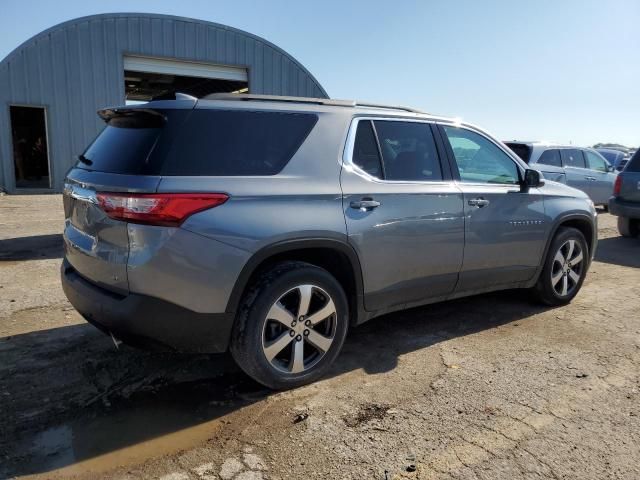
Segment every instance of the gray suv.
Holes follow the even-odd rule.
[[[405,108],[333,100],[245,95],[214,95],[201,100],[179,95],[175,99],[98,111],[107,125],[68,174],[65,187],[65,258],[61,269],[63,288],[72,305],[94,326],[126,343],[194,352],[220,352],[229,349],[242,370],[271,389],[292,388],[318,379],[338,356],[348,329],[376,316],[429,303],[501,289],[526,288],[547,305],[568,304],[580,289],[597,245],[596,209],[585,193],[552,181],[544,181],[510,150],[477,127]]]
[[[607,208],[609,200],[617,174],[613,166],[598,152],[591,148],[558,145],[541,142],[513,142],[506,142],[506,144],[531,167],[543,173],[544,178],[564,183],[587,193],[594,203]]]

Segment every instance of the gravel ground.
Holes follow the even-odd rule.
[[[0,478],[17,476],[179,480],[320,478],[325,479],[521,479],[640,479],[640,241],[619,238],[613,216],[600,215],[600,248],[580,294],[569,307],[549,309],[532,304],[524,292],[510,291],[454,301],[381,317],[352,332],[332,373],[321,382],[289,392],[269,393],[238,371],[226,355],[193,356],[142,352],[123,346],[117,351],[110,340],[85,323],[66,302],[58,281],[61,247],[62,208],[60,196],[0,196]]]

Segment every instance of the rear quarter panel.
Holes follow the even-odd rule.
[[[264,247],[286,240],[310,238],[328,238],[346,241],[346,230],[342,207],[342,194],[339,183],[340,163],[348,121],[339,115],[320,113],[317,124],[284,169],[278,175],[248,177],[162,176],[157,192],[220,192],[229,194],[228,201],[217,207],[192,215],[178,229],[130,225],[129,232],[131,247],[128,266],[131,291],[158,297],[202,313],[218,313],[226,311],[235,284],[244,268],[255,253]]]
[[[349,115],[330,112],[320,112],[317,124],[294,156],[279,174],[272,176],[250,177],[163,177],[158,188],[159,192],[225,192],[231,197],[221,206],[193,215],[182,225],[184,229],[252,253],[271,244],[290,239],[319,237],[346,240],[346,228],[342,208],[342,193],[339,182],[341,156],[347,131]]]

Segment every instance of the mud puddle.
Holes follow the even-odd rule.
[[[14,460],[11,464],[0,468],[0,478],[38,474],[63,478],[74,475],[100,473],[117,467],[140,464],[147,460],[184,450],[216,437],[228,414],[262,399],[270,392],[239,373],[230,373],[211,379],[168,385],[159,384],[146,387],[145,391],[136,392],[126,399],[105,400],[103,404],[88,411],[84,410],[77,412],[76,418],[52,426],[43,431],[33,432],[26,438],[18,442],[8,457]]]

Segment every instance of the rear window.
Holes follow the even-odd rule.
[[[506,142],[506,145],[523,160],[528,164],[530,159],[532,148],[526,144],[518,143]]]
[[[179,176],[264,176],[278,174],[294,155],[317,121],[317,115],[304,113],[214,110],[205,109],[187,110],[156,110],[153,117],[141,110],[132,110],[121,110],[124,115],[111,118],[103,131],[85,151],[77,165],[80,168],[110,173]]]
[[[266,176],[278,174],[294,155],[318,120],[315,114],[299,113],[250,111],[235,111],[196,109],[191,113],[169,151],[162,171],[162,175],[177,176]]]
[[[110,119],[104,129],[80,157],[77,167],[103,172],[123,174],[135,174],[142,173],[148,165],[150,155],[164,127],[166,119],[160,115],[150,116],[142,112],[133,116],[130,111],[123,111],[123,116],[118,116]]]
[[[636,172],[640,172],[640,148],[634,155],[630,161],[626,165],[624,170],[627,171]]]

